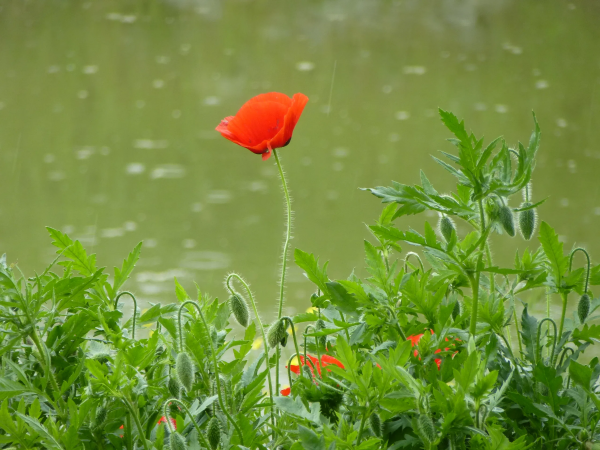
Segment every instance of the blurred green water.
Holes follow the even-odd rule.
[[[310,99],[290,145],[281,151],[294,199],[295,221],[293,245],[330,260],[330,277],[346,277],[353,268],[362,275],[362,239],[369,237],[364,224],[374,222],[381,208],[378,200],[356,188],[397,182],[419,183],[419,168],[442,190],[453,188],[453,180],[428,156],[440,150],[453,151],[443,140],[449,136],[435,115],[438,106],[455,111],[477,134],[492,138],[503,133],[510,143],[527,140],[532,129],[531,110],[536,110],[544,135],[534,182],[534,200],[548,197],[539,214],[557,228],[568,248],[575,243],[588,247],[597,263],[600,259],[600,201],[597,178],[600,168],[600,5],[593,0],[569,2],[527,1],[304,1],[300,2],[191,0],[138,2],[105,0],[101,2],[2,0],[0,10],[0,250],[30,274],[54,258],[44,225],[67,231],[98,255],[100,265],[116,265],[139,240],[145,240],[142,258],[130,286],[145,302],[173,300],[173,275],[192,291],[194,280],[211,295],[223,297],[222,281],[227,272],[237,270],[250,281],[268,318],[275,313],[281,240],[284,227],[283,202],[275,165],[221,138],[213,129],[225,115],[233,115],[245,100],[263,91],[304,92]],[[289,277],[287,308],[291,312],[307,308],[311,287],[293,265]],[[521,240],[498,239],[494,258],[508,263]],[[399,226],[422,228],[423,216],[402,220]]]

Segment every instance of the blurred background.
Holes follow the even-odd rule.
[[[261,92],[305,93],[310,99],[289,146],[280,151],[293,197],[295,220],[293,245],[329,261],[330,278],[346,277],[353,269],[363,276],[363,242],[382,207],[378,199],[358,188],[401,182],[418,184],[421,167],[440,191],[453,189],[454,181],[430,156],[440,150],[454,151],[436,112],[438,107],[454,111],[479,136],[504,136],[511,145],[528,140],[533,126],[531,111],[536,111],[543,134],[533,186],[534,202],[548,197],[538,214],[555,227],[568,248],[576,243],[590,249],[595,263],[600,262],[600,183],[600,4],[596,0],[566,1],[461,0],[415,1],[306,0],[293,2],[237,0],[92,1],[58,0],[1,0],[0,9],[0,250],[28,274],[42,270],[55,256],[45,226],[55,227],[82,241],[89,252],[97,253],[99,266],[117,266],[138,241],[144,240],[141,260],[128,286],[146,303],[174,301],[174,276],[193,294],[195,280],[203,291],[224,299],[223,278],[234,269],[250,281],[267,320],[276,315],[278,273],[284,225],[283,200],[274,159],[263,162],[260,157],[223,139],[214,128],[224,116],[233,115],[246,100]],[[291,313],[308,308],[312,286],[291,263],[286,308]],[[522,239],[496,238],[496,260],[509,264]],[[422,229],[424,220],[437,222],[437,216],[399,219],[398,227]]]

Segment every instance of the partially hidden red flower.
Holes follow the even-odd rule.
[[[420,333],[422,334],[408,336],[406,339],[411,341],[411,346],[413,347],[417,345],[422,337],[424,336],[424,333]],[[433,360],[436,364],[439,371],[441,368],[441,359],[437,358]],[[440,353],[442,349],[438,349],[433,353],[435,354]],[[414,356],[417,357],[418,355],[418,351],[414,349]],[[434,330],[431,330],[431,333],[434,334]],[[447,352],[448,348],[446,348]]]
[[[246,102],[240,109],[235,116],[228,116],[215,128],[225,138],[257,154],[262,154],[263,160],[269,159],[273,149],[284,147],[289,144],[295,127],[309,98],[303,94],[297,93],[291,98],[284,94],[275,92],[258,95]]]
[[[162,416],[157,423],[159,425],[162,423],[166,423],[167,421],[166,417],[164,416]],[[170,418],[170,420],[174,428],[176,429],[176,421],[174,418]],[[122,425],[118,428],[120,429],[124,429],[124,425]],[[121,439],[123,436],[124,435],[120,435]]]
[[[343,364],[338,360],[332,356],[326,355],[321,356],[321,365],[317,358],[310,355],[307,356],[313,364],[308,364],[314,378],[314,371],[313,366],[317,368],[319,375],[321,375],[321,366],[325,367],[328,365],[333,364],[343,369],[345,368]],[[300,365],[290,365],[290,370],[297,375],[301,374],[300,373]],[[300,364],[305,366],[305,361],[303,356],[299,356]]]

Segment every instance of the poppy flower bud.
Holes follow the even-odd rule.
[[[326,325],[324,320],[319,318],[316,322],[316,324],[315,328],[317,332],[326,329]],[[318,345],[322,347],[325,347],[327,342],[327,336],[320,336],[316,338]]]
[[[436,434],[433,422],[428,415],[420,415],[417,422],[418,428],[422,438],[426,440],[429,444],[433,443],[436,439]]]
[[[221,439],[221,428],[219,420],[215,416],[209,422],[207,426],[207,438],[210,446],[212,450],[216,450],[220,443]]]
[[[94,427],[93,425],[94,430],[100,430],[104,424],[105,421],[107,416],[107,408],[101,405],[97,408],[96,413],[96,417],[94,423]]]
[[[455,321],[459,315],[460,317],[461,310],[461,306],[459,301],[457,300],[454,305],[453,311],[452,312],[452,316]]]
[[[504,205],[500,207],[499,214],[499,220],[502,226],[505,231],[509,236],[514,237],[515,233],[514,220],[513,213],[510,207]]]
[[[494,197],[488,199],[486,203],[486,210],[490,223],[500,221],[500,209],[501,205],[498,200]]]
[[[194,381],[194,366],[190,356],[187,352],[183,351],[184,352],[179,353],[176,360],[176,371],[180,382],[187,392],[190,392]]]
[[[309,379],[312,377],[313,377],[312,366],[306,365],[305,364],[302,368],[303,372]]]
[[[280,344],[284,348],[287,342],[288,335],[285,324],[285,321],[281,319],[271,325],[267,333],[267,339],[269,347],[274,348]]]
[[[446,242],[450,242],[453,232],[455,232],[455,227],[453,222],[451,218],[443,214],[439,221],[439,229],[441,234],[444,238]]]
[[[582,295],[579,301],[577,310],[579,319],[581,323],[584,323],[589,314],[591,305],[591,301],[589,296],[587,293]]]
[[[249,316],[250,314],[248,305],[244,298],[240,294],[234,293],[229,299],[229,305],[232,312],[236,320],[239,324],[245,328],[249,325]]]
[[[169,439],[170,446],[170,450],[187,450],[187,443],[184,437],[179,433],[175,431],[170,436],[170,441]]]
[[[547,396],[549,392],[548,388],[545,384],[540,382],[536,382],[535,387],[536,391],[541,395],[543,396]]]
[[[377,413],[374,413],[369,417],[370,427],[374,435],[378,437],[381,437],[382,433],[382,425],[380,417]]]
[[[525,240],[530,240],[532,236],[535,229],[536,223],[536,214],[534,209],[527,209],[519,212],[518,216],[519,224],[519,229],[522,235]],[[525,202],[520,205],[520,208],[531,206],[531,202]]]
[[[181,388],[182,388],[181,384],[176,376],[171,375],[169,378],[168,385],[167,385],[169,392],[171,396],[177,399],[180,399],[181,393]]]

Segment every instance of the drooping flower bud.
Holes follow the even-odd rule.
[[[214,416],[209,422],[207,426],[207,438],[210,446],[212,450],[216,450],[220,443],[221,439],[221,426],[219,420]]]
[[[326,325],[324,320],[323,319],[319,319],[316,321],[315,330],[318,332],[323,330],[326,329]],[[320,336],[315,339],[320,347],[325,347],[327,342],[327,336]]]
[[[181,395],[181,391],[182,387],[180,382],[177,377],[172,374],[169,378],[168,385],[167,385],[169,392],[171,396],[177,399],[180,399]]]
[[[374,435],[378,437],[381,437],[382,433],[382,425],[380,417],[377,413],[373,413],[369,418],[370,423],[370,427]]]
[[[183,351],[177,355],[176,364],[176,371],[180,382],[187,392],[190,392],[194,381],[194,366],[190,356],[187,352]]]
[[[100,430],[103,426],[106,419],[108,410],[105,406],[102,405],[97,408],[96,413],[96,417],[95,419],[93,428],[96,430]]]
[[[170,446],[170,450],[187,450],[187,443],[184,437],[179,433],[175,431],[170,436],[170,441],[169,439]]]
[[[519,229],[522,235],[525,240],[530,240],[532,236],[535,229],[536,223],[536,213],[534,209],[527,209],[519,212],[518,216],[519,224]],[[525,202],[520,205],[520,208],[531,206],[531,202]]]
[[[418,417],[417,424],[422,437],[430,444],[436,440],[436,434],[433,422],[428,415],[423,414]]]
[[[243,296],[235,292],[229,299],[229,305],[232,312],[236,320],[239,324],[245,328],[249,325],[250,314],[248,305]]]
[[[589,314],[591,305],[591,302],[590,297],[587,293],[582,295],[579,301],[578,306],[577,312],[581,323],[584,323]]]
[[[455,319],[456,320],[459,315],[460,317],[461,310],[461,306],[459,301],[457,299],[456,301],[453,308],[452,315],[453,319]]]
[[[283,348],[287,342],[288,335],[285,324],[285,321],[280,319],[273,323],[268,330],[267,335],[268,344],[270,348],[276,348],[280,343]]]
[[[514,219],[512,209],[506,205],[500,206],[499,215],[499,220],[502,226],[505,231],[509,236],[514,237],[515,235]]]
[[[455,227],[453,222],[451,218],[443,214],[439,221],[439,229],[441,234],[444,238],[446,242],[450,242],[453,232],[455,232]]]

